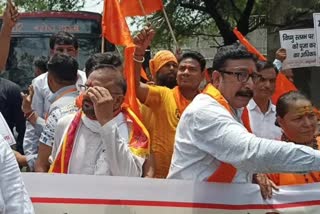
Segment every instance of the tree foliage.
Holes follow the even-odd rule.
[[[28,12],[39,11],[49,11],[53,10],[58,11],[74,11],[83,8],[85,1],[86,0],[14,0],[15,4],[24,11]]]
[[[175,1],[165,0],[165,7],[176,36],[178,41],[180,41],[186,38],[203,36],[211,40],[215,41],[217,46],[230,44],[236,41],[236,38],[232,32],[233,28],[237,27],[240,32],[245,35],[264,24],[265,20],[260,18],[253,20],[251,15],[256,15],[256,17],[265,17],[266,12],[266,4],[267,0],[173,0]],[[158,32],[154,41],[160,46],[170,48],[170,44],[172,44],[172,39],[162,13],[161,12],[149,17],[149,21],[156,26]],[[223,37],[223,42],[222,44],[216,40],[216,37]]]

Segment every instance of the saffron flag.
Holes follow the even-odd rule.
[[[162,0],[121,0],[120,3],[121,8],[122,12],[125,17],[130,16],[145,16],[159,10],[162,10],[163,6]]]
[[[124,66],[125,70],[125,74],[127,85],[127,92],[125,98],[125,103],[129,105],[132,110],[137,116],[139,118],[141,118],[140,107],[136,97],[135,82],[135,74],[134,67],[133,56],[135,48],[134,46],[130,46],[125,48],[125,64]]]
[[[257,58],[262,61],[267,61],[267,60],[252,44],[240,33],[242,32],[239,32],[237,28],[234,28],[233,32],[236,36],[240,42],[242,44],[247,48],[248,52],[249,52],[259,57]]]
[[[133,44],[131,36],[128,26],[124,17],[122,14],[118,0],[105,0],[104,3],[104,9],[102,23],[102,32],[103,36],[109,40],[111,42],[117,45],[122,45],[126,46],[133,45]]]
[[[290,81],[288,79],[284,74],[280,72],[277,76],[276,80],[276,84],[275,91],[272,97],[272,101],[275,106],[280,96],[291,91],[297,91],[297,89],[294,84]]]
[[[103,36],[107,38],[111,42],[118,45],[126,46],[125,51],[125,63],[124,67],[126,80],[127,82],[128,88],[125,99],[125,102],[139,118],[141,118],[140,113],[139,105],[136,98],[135,83],[134,70],[133,55],[135,46],[134,46],[133,42],[128,26],[120,8],[119,0],[104,0],[104,10],[102,24],[102,28]]]

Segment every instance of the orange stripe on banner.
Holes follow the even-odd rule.
[[[197,208],[215,209],[236,210],[245,210],[274,209],[295,208],[299,207],[320,205],[320,200],[299,202],[278,204],[243,204],[239,205],[217,204],[201,203],[183,202],[157,201],[130,200],[105,199],[91,199],[69,198],[52,198],[32,197],[31,199],[33,203],[63,204],[78,204],[101,205],[119,205],[134,206],[169,207],[174,207]]]

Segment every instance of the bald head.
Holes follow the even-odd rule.
[[[111,92],[115,90],[118,94],[121,91],[122,94],[125,95],[127,88],[126,82],[124,78],[122,73],[117,69],[114,66],[106,64],[100,64],[92,69],[92,71],[88,77],[88,83],[97,86],[99,86],[107,88]]]

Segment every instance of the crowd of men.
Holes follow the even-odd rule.
[[[259,183],[263,198],[271,198],[273,188],[279,188],[267,177],[266,173],[320,171],[320,152],[310,147],[280,141],[283,132],[276,124],[276,108],[270,99],[275,90],[277,74],[282,62],[285,58],[285,50],[281,49],[276,53],[277,59],[275,63],[261,62],[242,45],[238,43],[222,47],[217,52],[209,69],[202,54],[191,50],[177,56],[168,50],[163,50],[156,53],[149,63],[153,80],[147,83],[141,82],[140,74],[146,49],[150,46],[155,33],[152,27],[145,27],[134,39],[135,51],[132,57],[135,73],[134,85],[139,102],[142,118],[138,117],[125,102],[126,92],[131,89],[126,81],[122,59],[114,53],[95,53],[86,61],[84,71],[80,70],[77,60],[79,48],[77,38],[73,35],[66,32],[59,32],[50,37],[50,57],[38,57],[34,60],[35,76],[27,94],[20,94],[18,86],[14,85],[11,94],[2,88],[10,84],[8,80],[0,79],[0,97],[7,97],[0,102],[0,109],[11,128],[15,125],[21,139],[17,143],[15,158],[20,167],[32,172],[122,176],[176,179],[231,183]],[[0,42],[9,43],[11,29],[17,19],[14,6],[6,10],[8,14],[1,31]],[[20,116],[14,124],[8,115]],[[207,71],[210,79],[201,87]],[[7,50],[3,49],[0,53],[4,54]],[[6,108],[13,112],[7,114]]]

